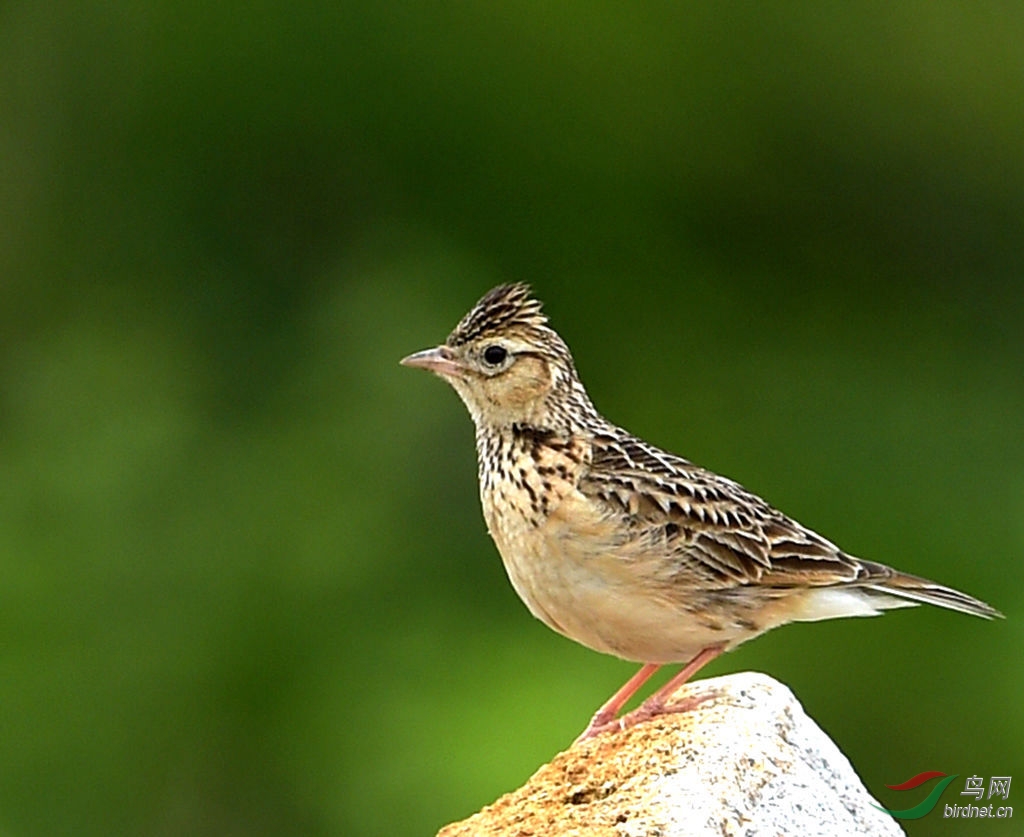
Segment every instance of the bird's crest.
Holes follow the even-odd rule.
[[[462,319],[447,339],[447,344],[454,348],[490,334],[505,334],[511,331],[523,331],[529,334],[547,331],[547,317],[543,314],[541,302],[532,296],[530,287],[524,283],[498,285],[487,293]]]

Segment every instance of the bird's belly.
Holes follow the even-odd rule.
[[[596,651],[640,662],[665,663],[687,661],[708,645],[734,645],[747,637],[736,627],[703,619],[685,590],[657,583],[668,557],[632,549],[617,536],[615,527],[583,508],[559,509],[538,526],[519,516],[488,514],[488,524],[514,589],[535,616],[556,631]]]

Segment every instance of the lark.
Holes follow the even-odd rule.
[[[401,364],[431,371],[449,382],[463,400],[475,424],[480,493],[485,520],[513,587],[534,616],[559,633],[594,650],[644,664],[596,713],[580,738],[623,728],[665,712],[688,709],[687,701],[669,702],[677,689],[713,658],[769,630],[789,622],[875,615],[889,609],[926,603],[990,619],[1001,615],[996,609],[962,592],[851,554],[779,511],[740,484],[641,440],[603,417],[588,398],[566,343],[549,325],[540,303],[525,284],[507,284],[492,289],[463,317],[443,345],[407,356]],[[625,705],[660,666],[684,662],[681,670],[635,710],[619,717]]]

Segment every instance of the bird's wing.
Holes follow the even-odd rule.
[[[717,475],[622,432],[594,437],[589,465],[577,487],[586,496],[623,521],[624,540],[640,542],[649,548],[663,546],[676,568],[678,582],[723,589],[751,584],[782,587],[819,586],[880,581],[889,568],[847,556],[834,544],[797,523],[733,481]]]

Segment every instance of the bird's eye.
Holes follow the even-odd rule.
[[[502,363],[506,358],[508,354],[507,350],[503,347],[499,345],[490,345],[483,351],[483,359],[488,365],[496,366]]]

